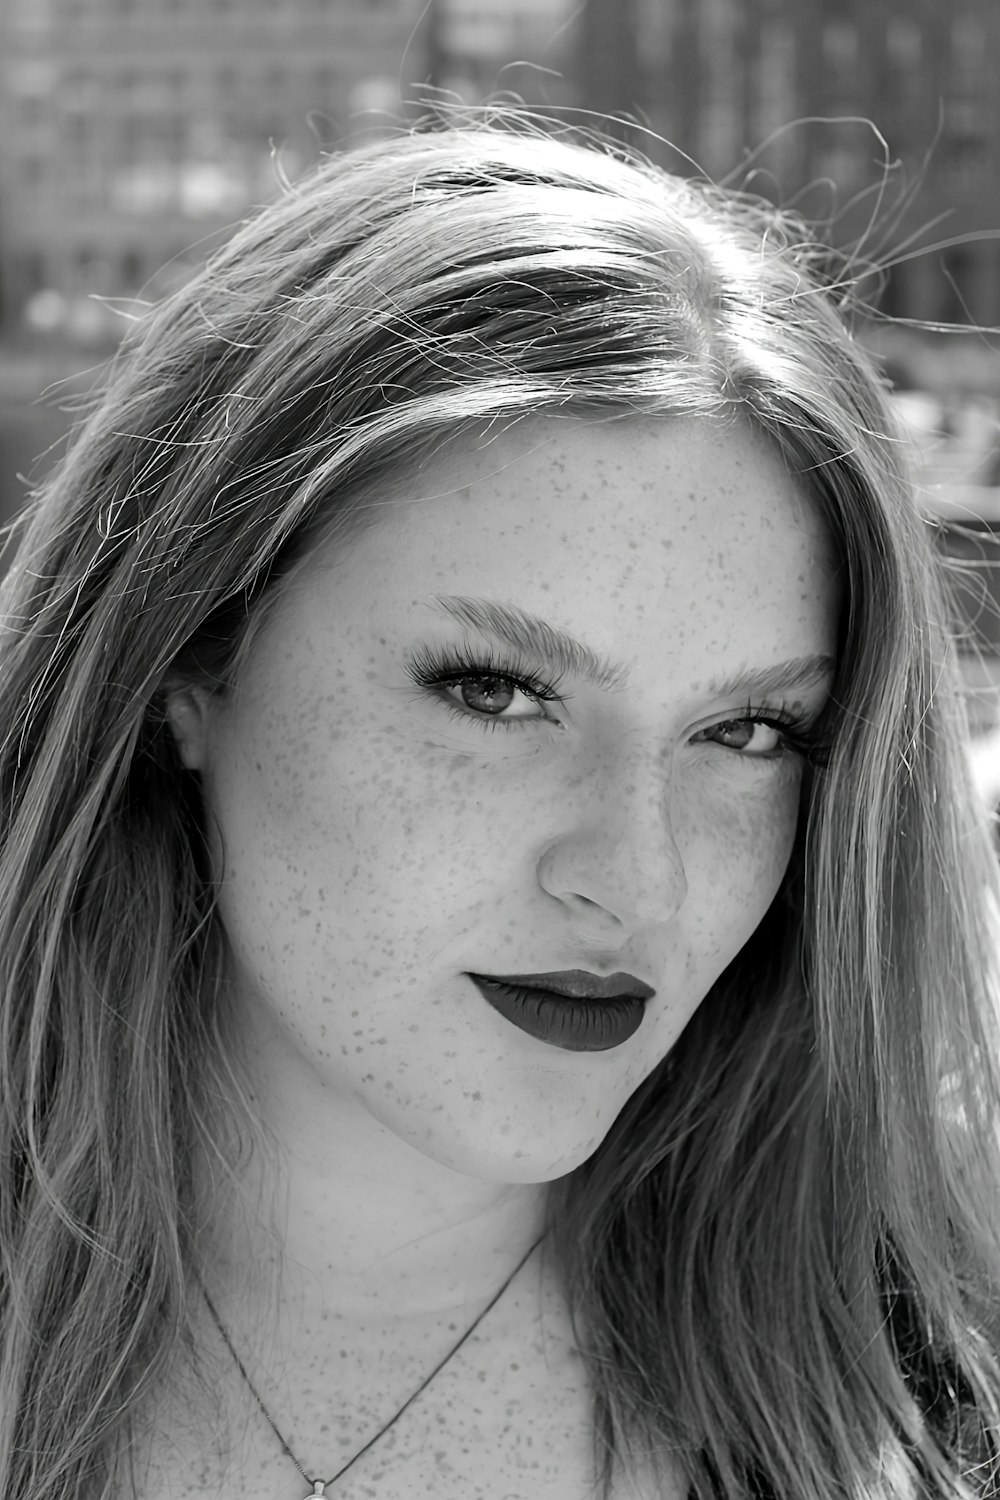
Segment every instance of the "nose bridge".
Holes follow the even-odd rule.
[[[612,877],[630,890],[631,898],[644,913],[679,909],[688,893],[685,865],[687,811],[676,792],[673,756],[661,746],[652,753],[647,745],[627,748],[619,744],[618,751],[599,772],[598,815],[605,852],[613,868]]]
[[[619,797],[620,815],[627,821],[625,831],[630,838],[640,837],[651,845],[661,858],[673,858],[683,874],[684,809],[676,794],[672,754],[661,749],[658,754],[634,753],[619,771],[620,789]]]

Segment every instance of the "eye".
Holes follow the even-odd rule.
[[[518,696],[535,704],[541,699],[537,686],[528,680],[499,675],[480,675],[468,674],[449,683],[437,684],[446,691],[459,694],[450,700],[459,713],[488,719],[505,725],[530,719],[545,718],[543,714],[508,713]]]
[[[532,673],[520,664],[497,660],[491,656],[483,660],[467,660],[449,652],[436,650],[425,652],[406,664],[407,673],[417,685],[428,689],[449,707],[452,717],[477,722],[489,730],[519,728],[534,722],[555,722],[546,713],[524,712],[525,703],[517,704],[518,696],[537,709],[538,703],[566,701],[555,691],[555,683]]]
[[[768,720],[753,718],[741,718],[714,725],[696,735],[695,740],[709,740],[752,757],[770,757],[783,753],[786,746],[786,737],[777,723]]]
[[[708,726],[694,735],[694,742],[717,744],[733,752],[742,761],[783,762],[795,755],[818,769],[828,762],[831,745],[818,720],[811,716],[804,717],[787,707],[755,709],[749,705],[739,717]]]

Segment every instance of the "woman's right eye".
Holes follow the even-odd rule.
[[[529,722],[545,720],[548,715],[536,713],[518,713],[502,718],[518,694],[533,704],[543,701],[539,690],[541,685],[532,680],[494,674],[469,674],[427,686],[436,686],[443,701],[452,708],[453,717],[475,719],[492,727],[519,727]],[[460,699],[443,696],[455,690],[461,695]]]
[[[556,691],[554,683],[532,673],[521,664],[504,662],[467,660],[437,651],[424,653],[407,664],[407,673],[418,686],[426,688],[448,706],[454,718],[476,721],[490,729],[522,727],[529,723],[551,721],[547,714],[521,712],[502,718],[513,705],[518,694],[537,708],[540,703],[564,701]]]

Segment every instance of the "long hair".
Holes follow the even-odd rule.
[[[184,677],[228,692],[268,611],[319,537],[346,537],[378,520],[380,485],[420,464],[454,433],[548,412],[739,421],[767,434],[823,517],[839,556],[845,591],[828,765],[806,772],[796,846],[773,908],[589,1160],[549,1189],[549,1242],[593,1383],[595,1460],[609,1500],[617,1465],[639,1476],[675,1454],[699,1499],[889,1500],[986,1495],[1000,1462],[1000,1048],[997,879],[989,836],[966,770],[945,597],[879,377],[843,321],[844,289],[802,222],[754,198],[664,173],[607,140],[485,118],[412,133],[331,157],[243,226],[194,279],[132,329],[58,470],[32,499],[0,604],[0,1492],[6,1500],[102,1500],[120,1480],[134,1414],[163,1379],[187,1326],[195,1246],[192,1161],[197,1147],[234,1170],[255,1126],[240,1082],[197,784],[181,765],[164,717],[165,685]]]

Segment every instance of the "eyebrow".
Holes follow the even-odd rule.
[[[508,602],[454,595],[432,595],[430,601],[421,601],[430,608],[438,607],[466,628],[552,663],[564,675],[580,678],[605,691],[621,691],[630,682],[630,667],[597,652],[564,631]],[[796,658],[762,669],[743,669],[727,679],[710,681],[706,690],[713,698],[785,692],[792,688],[815,685],[833,673],[835,664],[832,657],[818,653]]]

